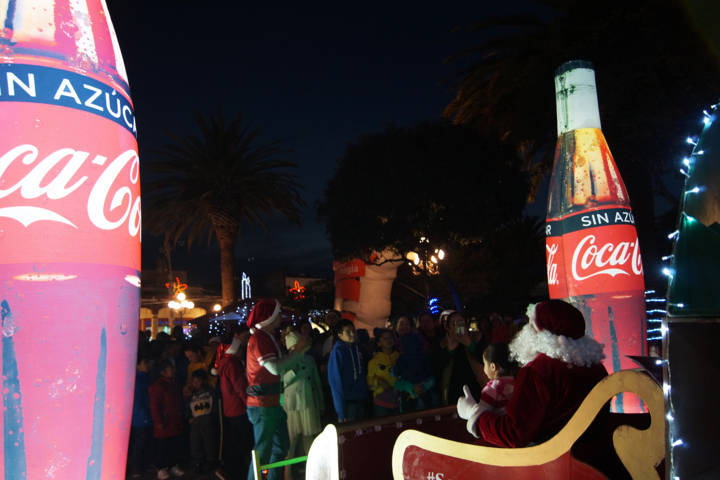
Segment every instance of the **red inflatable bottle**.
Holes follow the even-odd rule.
[[[594,71],[590,62],[578,60],[567,62],[558,68],[555,79],[558,132],[558,138],[549,192],[546,229],[546,251],[548,284],[550,297],[569,301],[582,311],[585,317],[587,333],[605,345],[605,366],[610,373],[635,366],[628,355],[644,355],[646,345],[644,283],[642,264],[635,223],[627,191],[601,130]],[[620,412],[639,412],[642,408],[637,399],[624,398],[620,394],[613,402],[614,410]]]
[[[2,317],[3,406],[0,416],[2,455],[0,478],[124,479],[135,373],[140,291],[140,188],[135,119],[122,59],[104,0],[13,0],[0,3],[0,228],[0,301]]]

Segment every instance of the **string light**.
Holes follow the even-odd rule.
[[[662,313],[664,314],[667,313],[666,310],[660,309],[652,309],[646,311],[647,314]]]
[[[679,230],[675,230],[675,231],[669,234],[668,234],[667,238],[669,239],[673,239],[679,235]]]
[[[674,255],[670,254],[672,255],[667,255],[662,257],[662,261],[666,261],[670,260],[674,258]]]
[[[685,195],[691,194],[695,194],[700,192],[701,190],[701,188],[697,186],[693,188],[684,192]]]
[[[691,137],[687,137],[686,140],[686,141],[688,144],[697,145],[697,141],[695,140]]]

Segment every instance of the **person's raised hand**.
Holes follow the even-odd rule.
[[[471,416],[475,409],[477,405],[477,403],[472,394],[468,385],[464,385],[463,390],[464,396],[458,398],[457,407],[458,415],[463,419],[467,420]]]

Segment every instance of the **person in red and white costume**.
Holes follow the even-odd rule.
[[[507,405],[505,414],[493,413],[486,402],[476,402],[466,387],[464,396],[458,399],[457,407],[459,416],[467,421],[467,429],[474,436],[492,445],[504,447],[523,447],[532,442],[539,443],[547,440],[560,431],[595,385],[608,374],[601,362],[604,357],[602,344],[585,335],[585,321],[580,311],[570,304],[560,300],[548,300],[528,307],[529,322],[516,336],[510,344],[511,356],[523,366],[518,372],[515,382],[513,394]]]
[[[257,459],[261,466],[285,459],[289,445],[289,438],[286,413],[280,403],[282,388],[281,374],[302,359],[302,355],[309,349],[309,340],[302,336],[287,356],[283,356],[276,334],[280,327],[281,315],[281,307],[279,301],[272,299],[263,299],[256,303],[248,318],[247,324],[252,333],[247,348],[247,415],[253,426]],[[269,480],[279,480],[283,475],[282,469],[271,469],[268,475]],[[253,469],[248,470],[248,480],[255,480]]]

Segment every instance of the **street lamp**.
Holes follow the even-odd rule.
[[[176,294],[175,299],[168,302],[168,307],[174,311],[179,313],[179,317],[181,324],[182,322],[183,313],[185,309],[190,309],[194,308],[194,302],[188,301],[185,292],[180,292]]]
[[[446,252],[440,248],[432,248],[429,239],[424,236],[420,238],[418,246],[418,252],[414,251],[407,252],[405,257],[412,268],[413,275],[419,275],[422,273],[429,275],[437,275],[439,272],[439,263],[446,258]]]

